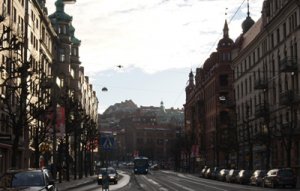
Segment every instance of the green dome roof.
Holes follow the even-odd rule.
[[[72,24],[71,26],[70,24],[69,31],[71,36],[71,40],[73,44],[78,45],[80,45],[81,41],[80,40],[76,38],[74,34],[75,34],[75,29]]]
[[[49,18],[53,21],[55,22],[60,21],[65,21],[69,22],[72,21],[72,16],[70,16],[64,12],[64,5],[63,0],[57,0],[55,3],[56,8],[56,12],[50,15]]]

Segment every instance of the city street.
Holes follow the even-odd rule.
[[[124,171],[119,171],[121,176],[121,177],[117,185],[110,184],[109,190],[130,191],[194,191],[236,191],[240,190],[247,191],[258,191],[262,190],[266,191],[270,190],[271,191],[283,190],[287,191],[291,190],[295,191],[300,189],[283,188],[279,188],[275,189],[258,187],[245,185],[233,184],[208,179],[200,178],[196,176],[189,174],[180,173],[169,171],[153,171],[146,175],[135,175],[128,170]],[[94,181],[93,183],[82,186],[75,188],[69,189],[67,190],[82,191],[95,191],[101,189],[101,185],[97,185]]]

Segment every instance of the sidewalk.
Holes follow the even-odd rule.
[[[83,178],[74,180],[75,179],[70,178],[70,181],[65,181],[65,180],[60,183],[58,182],[56,182],[56,185],[59,191],[65,191],[80,187],[80,186],[84,186],[85,185],[95,183],[96,185],[96,180],[97,176],[95,175],[92,176],[84,177]]]

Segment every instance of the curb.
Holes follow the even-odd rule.
[[[91,184],[96,183],[96,179],[92,178],[89,179],[80,181],[81,182],[77,182],[73,184],[72,181],[67,182],[69,183],[68,185],[64,187],[60,187],[58,183],[57,186],[59,191],[66,191],[81,187],[87,185]]]

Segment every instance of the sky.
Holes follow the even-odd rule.
[[[247,0],[76,0],[76,4],[65,4],[65,12],[73,17],[72,24],[75,28],[75,36],[82,41],[79,52],[81,64],[85,70],[85,75],[88,76],[99,101],[99,113],[101,113],[111,105],[131,100],[139,106],[160,106],[161,100],[166,108],[183,108],[185,101],[185,89],[190,71],[195,72],[196,68],[201,67],[204,62],[216,48],[217,42],[222,38],[225,19],[228,21],[230,38],[234,40],[242,33],[241,25],[247,15]],[[250,16],[256,22],[261,16],[262,0],[249,0]],[[55,12],[54,0],[45,0],[49,15]],[[104,86],[108,91],[101,91]]]

